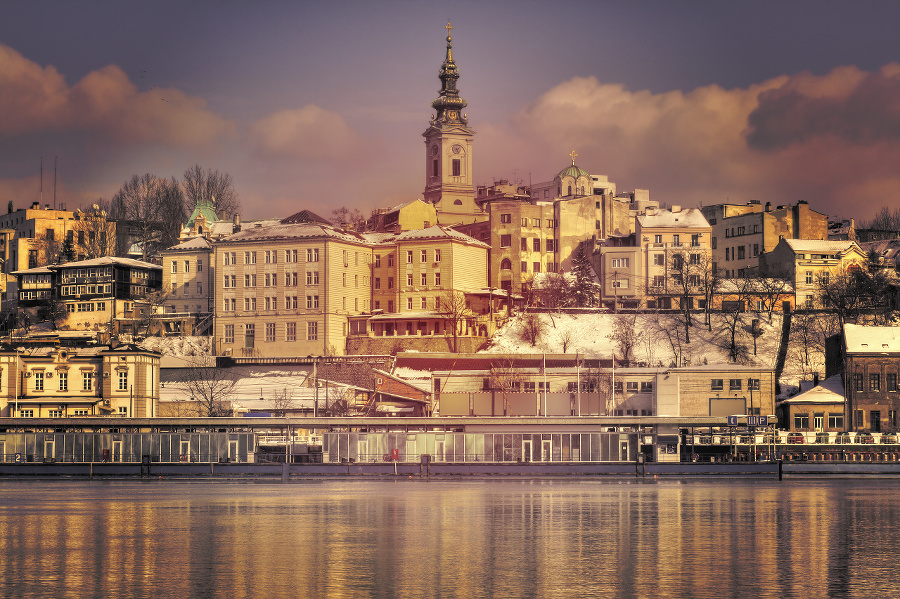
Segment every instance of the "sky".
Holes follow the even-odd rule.
[[[65,203],[69,209],[112,196],[131,175],[148,173],[177,179],[194,164],[232,174],[245,219],[279,217],[307,209],[327,217],[339,205],[369,211],[422,197],[425,181],[424,138],[440,84],[438,72],[445,55],[446,23],[452,21],[453,53],[461,75],[458,84],[475,137],[473,154],[476,185],[504,179],[535,183],[550,180],[569,163],[573,149],[579,166],[616,183],[619,192],[649,188],[651,200],[691,207],[724,202],[771,201],[774,206],[807,200],[815,210],[843,218],[869,219],[881,206],[900,207],[900,3],[872,1],[554,1],[429,2],[425,1],[96,1],[0,0],[0,200],[22,208],[35,201]]]

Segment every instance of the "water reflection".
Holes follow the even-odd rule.
[[[212,597],[283,596],[538,596],[542,597],[609,596],[781,597],[898,595],[892,531],[900,521],[900,508],[893,500],[899,484],[891,480],[777,481],[758,479],[646,480],[603,478],[596,479],[450,480],[327,480],[285,484],[212,481],[4,481],[0,496],[0,596]]]

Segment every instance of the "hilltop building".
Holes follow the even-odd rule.
[[[802,200],[791,206],[779,206],[773,209],[768,201],[763,208],[759,201],[752,201],[746,204],[718,204],[700,208],[712,228],[712,270],[723,278],[745,277],[759,272],[760,258],[764,253],[773,251],[781,239],[816,240],[829,240],[829,235],[827,215],[811,210],[808,203]]]

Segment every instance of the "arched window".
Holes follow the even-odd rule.
[[[462,201],[460,199],[456,199],[454,202],[454,205],[462,205]]]
[[[572,186],[570,185],[569,184],[568,189],[567,196],[571,196],[572,194]]]
[[[501,270],[511,270],[511,260],[508,258],[504,258],[501,263],[501,267],[500,265]]]

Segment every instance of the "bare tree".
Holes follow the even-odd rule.
[[[617,316],[614,322],[613,329],[606,337],[612,341],[617,345],[623,361],[626,367],[632,364],[634,348],[642,341],[644,335],[643,331],[638,329],[637,324],[637,314],[628,315],[624,314]]]
[[[447,326],[452,330],[453,340],[453,352],[457,352],[458,341],[458,337],[462,332],[461,328],[471,319],[473,313],[463,292],[456,290],[449,290],[436,298],[436,311],[444,316]]]
[[[532,312],[528,312],[523,314],[521,321],[522,333],[522,338],[530,343],[533,348],[545,330],[546,326],[539,313]]]
[[[115,253],[115,243],[116,233],[115,224],[107,219],[108,213],[97,204],[93,204],[88,210],[77,209],[75,213],[75,221],[73,225],[73,233],[75,250],[86,259],[93,259],[108,256]]]
[[[492,389],[498,390],[502,393],[504,405],[504,414],[508,413],[508,393],[519,392],[521,388],[522,383],[526,378],[524,371],[516,366],[512,359],[505,359],[499,364],[492,366],[491,371],[491,385]]]
[[[684,332],[686,328],[682,323],[678,321],[682,316],[681,314],[673,315],[674,321],[666,319],[661,319],[659,314],[655,313],[650,323],[651,328],[650,333],[654,341],[658,344],[663,343],[669,347],[673,359],[671,364],[675,367],[681,367],[689,361],[690,357],[690,348],[684,336]]]
[[[351,209],[346,206],[342,206],[331,211],[331,221],[337,226],[344,228],[360,231],[366,230],[366,219],[360,210],[356,209]]]
[[[43,266],[57,264],[65,261],[63,253],[63,240],[55,235],[55,230],[49,229],[43,235],[35,240],[36,247],[38,254],[38,262],[35,266]]]
[[[138,242],[142,247],[142,259],[145,260],[159,249],[171,246],[177,241],[182,224],[186,220],[184,195],[178,182],[174,179],[166,179],[157,177],[148,173],[141,176],[136,175],[124,183],[112,200],[113,208],[112,213],[117,220],[128,220],[128,226],[136,232]]]
[[[667,257],[667,268],[669,276],[662,281],[648,281],[647,295],[670,296],[677,300],[679,310],[682,316],[681,323],[684,328],[684,342],[690,344],[690,330],[693,326],[692,311],[695,307],[695,298],[705,297],[704,281],[707,276],[709,259],[709,251],[702,248],[689,249],[684,249],[673,252]]]
[[[897,208],[892,212],[888,206],[882,206],[878,213],[870,221],[860,221],[859,228],[866,229],[871,229],[883,231],[896,231],[900,232],[900,208]]]
[[[182,399],[187,409],[200,417],[219,417],[232,415],[231,398],[236,390],[237,380],[230,370],[226,368],[217,368],[199,360],[193,360],[183,372],[177,385],[180,387]]]
[[[325,407],[324,411],[326,415],[334,417],[345,416],[350,413],[352,406],[352,392],[347,386],[331,385],[326,384],[325,389]]]
[[[296,409],[296,405],[293,398],[293,391],[289,389],[285,388],[276,392],[272,395],[273,410],[283,416],[287,416],[287,412]]]
[[[567,328],[560,331],[558,337],[563,353],[567,353],[569,348],[576,340],[576,336],[572,329]]]
[[[228,215],[238,214],[241,208],[239,199],[230,174],[211,169],[206,169],[197,164],[185,170],[182,183],[186,204],[189,210],[200,204],[205,203],[213,208],[217,214],[224,213]]]
[[[711,256],[710,252],[702,252],[700,260],[702,262],[700,272],[701,291],[704,304],[703,306],[705,322],[709,331],[712,331],[711,313],[715,305],[715,299],[720,294],[723,283],[723,279],[713,267]]]
[[[773,312],[776,307],[794,292],[788,280],[778,277],[764,277],[760,276],[752,279],[751,284],[754,297],[757,297],[762,306],[762,311],[766,313],[770,323],[771,321]]]
[[[165,302],[170,296],[170,292],[166,290],[157,290],[149,293],[139,300],[135,301],[135,310],[139,313],[139,318],[136,323],[135,334],[146,336],[155,336],[157,332],[154,329],[154,325],[161,313]]]

